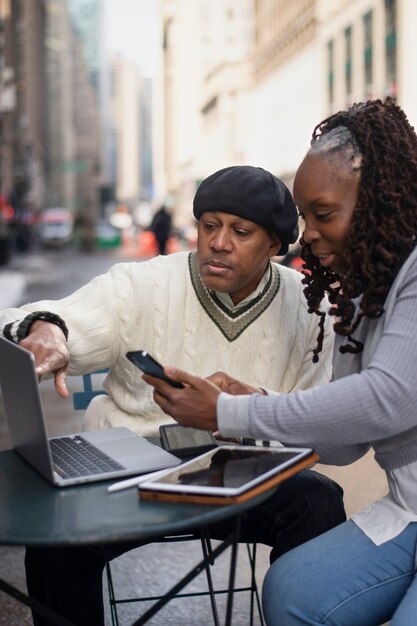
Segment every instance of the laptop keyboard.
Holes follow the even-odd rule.
[[[123,469],[125,468],[110,457],[106,455],[82,437],[78,435],[72,436],[50,439],[51,452],[55,471],[61,476],[65,478],[69,478],[104,473],[114,470]]]

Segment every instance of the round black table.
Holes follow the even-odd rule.
[[[137,488],[111,493],[106,492],[111,481],[98,482],[94,484],[61,488],[52,486],[12,450],[0,452],[0,544],[42,546],[75,545],[151,539],[185,532],[231,517],[240,520],[240,515],[268,497],[270,490],[246,502],[230,505],[217,505],[179,504],[139,500]],[[211,556],[217,557],[229,545],[238,544],[237,534],[217,548]],[[230,623],[232,602],[230,593],[230,607],[227,612],[226,624]],[[10,594],[10,586],[0,579],[2,589]],[[18,600],[25,601],[16,589]],[[232,556],[231,568],[236,566]],[[134,624],[145,623],[142,618]],[[231,586],[234,576],[230,576]]]

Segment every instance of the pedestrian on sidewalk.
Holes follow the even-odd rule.
[[[155,214],[151,223],[150,229],[154,234],[157,243],[159,255],[165,255],[167,252],[167,244],[171,235],[172,223],[172,216],[163,204]]]

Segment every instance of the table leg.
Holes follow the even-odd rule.
[[[241,516],[238,516],[235,527],[231,544],[231,559],[229,577],[229,588],[227,601],[226,614],[225,626],[231,626],[233,604],[233,591],[234,587],[236,570],[237,558],[238,544],[240,536],[241,522]]]
[[[24,604],[37,614],[38,614],[47,619],[56,626],[75,626],[73,623],[62,617],[38,601],[31,597],[26,595],[16,588],[0,578],[0,589],[18,601]]]
[[[210,538],[207,531],[204,529],[202,533],[201,541],[204,559],[206,562],[205,564],[206,576],[209,589],[210,599],[214,622],[215,626],[220,626],[214,590],[210,567],[214,564],[214,560],[212,557],[212,547]]]

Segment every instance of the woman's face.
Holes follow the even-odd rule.
[[[310,155],[305,158],[297,170],[294,183],[294,198],[305,224],[303,237],[307,244],[311,244],[312,253],[317,257],[323,266],[327,267],[342,276],[346,268],[344,255],[353,215],[357,200],[360,180],[360,170],[353,171],[352,166],[345,163],[341,157],[327,158],[317,155]]]

